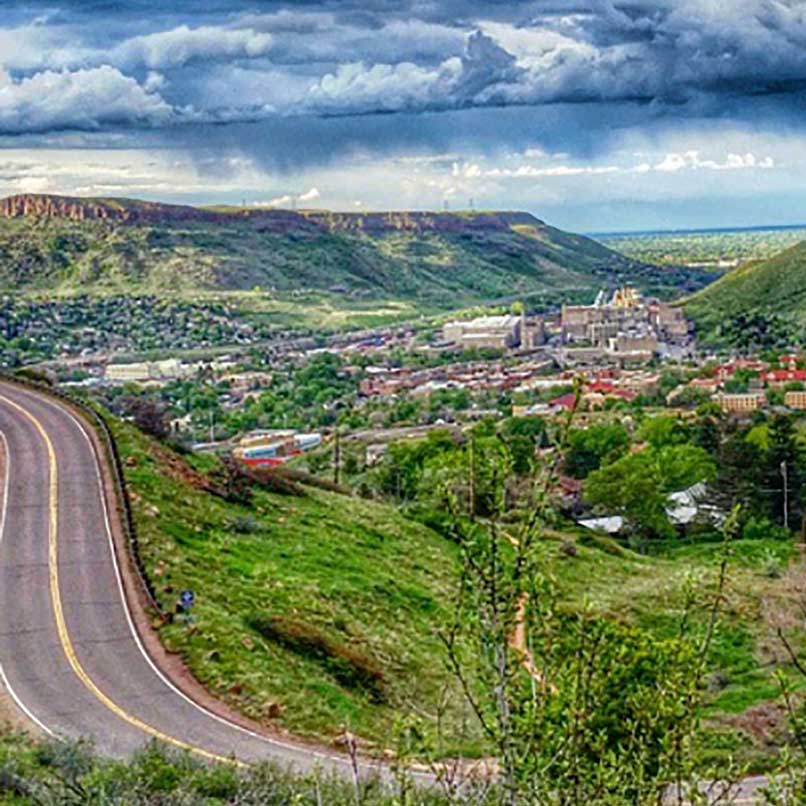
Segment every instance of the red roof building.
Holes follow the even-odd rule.
[[[788,383],[793,382],[806,382],[806,370],[790,369],[783,369],[781,370],[772,370],[762,373],[760,377],[762,381],[773,387],[778,386],[783,386]]]
[[[574,411],[577,405],[577,397],[575,393],[568,393],[549,401],[549,406],[552,408],[561,408],[567,411]]]

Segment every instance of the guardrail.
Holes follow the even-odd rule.
[[[138,579],[149,606],[159,617],[165,618],[165,614],[158,601],[155,588],[149,579],[139,549],[139,541],[122,463],[114,435],[106,419],[94,408],[84,401],[46,383],[12,374],[5,371],[0,371],[0,379],[16,384],[57,399],[79,410],[89,421],[102,443],[112,475],[115,491],[116,507],[127,544],[129,557],[137,572]]]

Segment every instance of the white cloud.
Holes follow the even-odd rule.
[[[360,62],[339,65],[336,71],[323,76],[309,91],[305,103],[307,110],[319,113],[333,113],[443,109],[488,104],[494,100],[499,86],[517,79],[520,73],[514,57],[481,31],[476,31],[467,38],[464,55],[449,57],[436,66],[424,66],[411,62],[367,64]]]
[[[298,195],[285,194],[265,201],[259,201],[253,202],[253,206],[258,207],[285,208],[295,206],[296,203],[306,203],[317,199],[321,196],[320,192],[316,187],[312,187],[311,189]]]
[[[257,201],[253,202],[253,207],[264,207],[279,208],[292,206],[293,198],[291,195],[285,194],[286,195],[279,196],[266,201]]]
[[[212,61],[239,58],[254,58],[265,55],[271,48],[273,41],[272,35],[249,29],[228,29],[211,26],[193,28],[183,25],[174,29],[131,38],[118,45],[111,54],[114,63],[134,66],[141,65],[154,69],[182,66],[194,60]]]
[[[298,196],[297,201],[304,203],[318,199],[321,195],[320,191],[316,187],[312,187],[311,189],[305,192]]]
[[[0,68],[0,132],[13,134],[66,128],[95,129],[105,124],[150,125],[161,125],[171,122],[174,110],[156,93],[149,92],[134,79],[123,75],[119,70],[107,66],[73,71],[44,71],[27,78],[16,80]]]
[[[757,168],[766,169],[775,167],[774,159],[770,156],[759,158],[754,154],[750,152],[743,154],[729,153],[720,161],[712,159],[702,159],[698,150],[690,150],[682,153],[668,152],[662,160],[653,166],[653,170],[663,173],[675,173],[682,170],[708,170],[721,171],[751,169]],[[643,163],[639,168],[645,169]]]
[[[19,193],[42,193],[48,191],[51,186],[50,179],[45,176],[25,176],[12,181],[12,185]]]

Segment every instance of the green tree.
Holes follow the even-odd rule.
[[[616,460],[627,451],[630,441],[627,431],[620,423],[590,425],[586,428],[574,429],[569,432],[565,457],[565,468],[567,473],[575,478],[582,479],[603,465]]]
[[[806,488],[806,465],[803,446],[798,440],[792,418],[787,415],[776,415],[770,423],[768,435],[768,448],[764,456],[764,488],[768,494],[769,516],[777,523],[799,529],[803,515],[803,501]]]
[[[664,481],[654,455],[649,450],[633,454],[628,454],[610,464],[591,473],[585,484],[584,496],[588,503],[604,508],[608,513],[621,515],[631,533],[645,535],[652,538],[668,538],[674,536],[674,530],[666,514],[667,499],[664,490]]]
[[[655,804],[665,802],[673,784],[681,802],[691,800],[698,769],[697,740],[698,714],[703,698],[703,675],[724,588],[727,551],[716,584],[708,590],[705,639],[690,635],[693,605],[704,592],[688,590],[679,628],[673,637],[662,640],[591,612],[564,607],[547,573],[542,535],[550,516],[547,495],[556,467],[537,468],[533,483],[519,507],[512,507],[504,449],[489,478],[492,508],[482,518],[474,511],[472,498],[455,491],[476,488],[475,464],[467,463],[468,478],[459,486],[452,477],[442,489],[450,530],[459,547],[462,562],[457,609],[452,627],[444,635],[450,665],[497,759],[503,806],[534,804]],[[638,455],[626,456],[594,475],[630,461],[653,461]]]
[[[653,449],[660,449],[666,446],[684,443],[688,441],[690,437],[686,425],[676,416],[665,414],[647,418],[641,423],[636,436],[639,441],[647,442]]]

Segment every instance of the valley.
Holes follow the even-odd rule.
[[[623,684],[640,697],[644,683],[629,672],[642,652],[679,657],[683,666],[654,667],[646,680],[691,704],[680,726],[696,744],[698,769],[722,776],[738,764],[744,775],[774,770],[787,727],[781,692],[806,688],[778,633],[799,647],[806,637],[792,607],[803,588],[803,565],[796,544],[806,486],[804,425],[806,360],[792,341],[748,345],[741,360],[713,351],[708,324],[744,314],[728,306],[723,289],[760,270],[773,283],[799,260],[799,251],[717,275],[702,268],[652,267],[517,213],[359,215],[176,207],[127,201],[19,197],[0,204],[0,273],[6,288],[0,309],[0,356],[14,376],[59,389],[100,411],[114,435],[137,536],[137,557],[155,601],[149,619],[161,645],[214,700],[262,730],[340,754],[348,735],[366,759],[392,759],[405,752],[431,764],[486,757],[492,750],[467,689],[483,691],[487,668],[467,658],[479,636],[462,597],[475,549],[464,530],[506,534],[517,559],[521,539],[532,540],[530,584],[553,615],[533,632],[537,650],[559,682],[587,630],[602,631],[603,651],[626,653]],[[695,690],[684,696],[688,654],[703,652]],[[646,711],[618,701],[636,731],[649,730]],[[719,627],[710,627],[709,602],[719,601]],[[403,723],[420,738],[406,751]],[[546,484],[537,510],[528,490]],[[192,590],[192,611],[176,597]],[[772,293],[754,285],[754,301]]]

